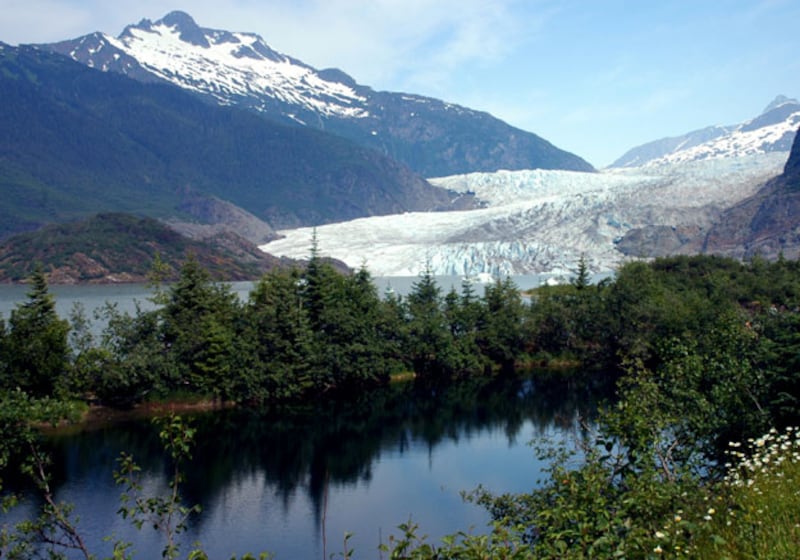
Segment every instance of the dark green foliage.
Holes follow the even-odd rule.
[[[161,311],[163,322],[161,328],[163,344],[178,365],[178,387],[202,394],[207,394],[226,399],[233,396],[233,360],[236,353],[234,323],[238,310],[236,298],[227,285],[212,283],[209,275],[194,258],[189,258],[181,270],[180,279],[169,291],[166,304]]]
[[[0,314],[0,389],[5,389],[11,385],[11,378],[7,363],[8,359],[7,348],[7,337],[5,319]]]
[[[492,363],[498,364],[504,372],[512,372],[517,360],[522,355],[525,311],[519,291],[511,279],[507,277],[486,287],[484,299],[485,303],[485,309],[479,326],[478,343],[482,351]]]
[[[103,333],[101,342],[95,357],[94,378],[90,387],[102,403],[120,407],[131,406],[145,399],[165,392],[167,387],[178,387],[178,365],[173,354],[164,351],[160,334],[160,327],[157,313],[138,310],[134,316],[121,313],[114,307],[109,305],[103,311],[107,326]]]
[[[380,301],[370,275],[363,266],[354,276],[344,276],[336,272],[331,266],[320,259],[314,241],[311,256],[303,278],[303,307],[307,312],[309,324],[313,333],[311,368],[313,381],[318,390],[351,386],[364,386],[388,381],[391,366],[384,354],[384,345],[380,335]]]
[[[793,426],[797,424],[800,410],[800,315],[796,307],[792,310],[780,309],[770,306],[765,313],[760,313],[756,320],[747,323],[759,342],[754,366],[761,370],[768,386],[767,405],[774,415],[774,424],[778,426]]]
[[[426,269],[412,288],[407,300],[408,324],[408,351],[415,373],[424,379],[439,379],[451,377],[457,370],[457,350],[442,307],[441,291],[430,270]]]
[[[611,326],[614,322],[609,313],[607,297],[609,290],[605,284],[594,286],[588,285],[580,289],[573,285],[551,286],[544,286],[536,290],[531,297],[531,305],[527,311],[528,317],[524,324],[525,347],[528,352],[545,360],[552,357],[578,361],[588,368],[606,370],[613,367],[616,362]]]
[[[54,425],[65,419],[75,420],[78,415],[77,407],[72,404],[59,400],[47,398],[36,399],[19,389],[8,390],[0,388],[0,513],[4,513],[6,504],[12,496],[3,493],[3,478],[15,467],[31,468],[31,449],[37,445],[39,434],[33,423]]]
[[[390,294],[381,300],[366,268],[352,275],[338,274],[313,248],[307,269],[265,274],[244,304],[224,285],[215,284],[200,263],[191,258],[183,265],[178,282],[156,288],[156,310],[125,315],[108,306],[104,312],[107,325],[98,344],[87,334],[87,319],[75,313],[71,352],[67,342],[68,323],[57,318],[42,274],[35,276],[29,302],[14,311],[6,327],[0,330],[0,379],[5,387],[20,387],[39,396],[66,393],[97,397],[102,402],[123,406],[180,392],[216,399],[257,402],[299,398],[332,390],[354,392],[388,382],[391,374],[410,370],[423,382],[512,371],[526,360],[567,359],[594,373],[594,381],[606,382],[641,371],[667,401],[692,400],[704,414],[685,418],[681,430],[707,442],[706,455],[725,437],[738,437],[766,422],[790,423],[795,418],[798,389],[797,363],[799,290],[797,262],[755,260],[748,264],[708,257],[681,257],[624,265],[612,282],[539,287],[526,305],[510,279],[494,282],[480,298],[469,282],[443,296],[430,271],[420,276],[406,299]]]
[[[41,268],[37,268],[32,277],[27,301],[13,310],[9,320],[9,330],[3,342],[6,367],[13,377],[6,376],[4,388],[18,387],[34,396],[41,397],[53,395],[67,371],[69,354],[67,339],[70,324],[56,315],[54,298],[49,292],[46,280]]]
[[[584,254],[582,254],[579,260],[578,267],[577,276],[571,280],[571,284],[580,290],[586,289],[590,283],[590,279],[587,262]]]
[[[246,368],[247,374],[242,381],[241,392],[256,401],[286,399],[302,395],[312,388],[310,365],[312,341],[312,333],[308,317],[303,307],[302,278],[298,270],[286,271],[277,271],[264,276],[256,285],[250,296],[245,312],[246,328],[242,337],[250,343],[249,354],[251,359]]]
[[[443,310],[449,329],[449,333],[453,341],[453,365],[454,373],[461,375],[482,373],[485,367],[489,367],[482,354],[479,345],[479,330],[484,314],[484,306],[476,295],[472,283],[466,279],[462,284],[461,294],[457,293],[454,288],[444,297]]]
[[[615,399],[605,406],[594,431],[584,426],[577,456],[556,452],[545,484],[530,493],[497,497],[481,489],[472,496],[492,514],[495,531],[515,554],[565,558],[614,557],[649,557],[662,543],[657,536],[685,510],[710,511],[704,499],[724,471],[728,441],[745,441],[777,425],[796,425],[800,414],[800,277],[797,262],[755,260],[745,264],[709,257],[680,257],[624,265],[614,280],[596,286],[582,283],[536,289],[527,308],[510,279],[489,285],[480,299],[468,283],[444,296],[429,271],[420,276],[406,300],[392,295],[381,301],[365,269],[351,276],[339,275],[323,262],[314,246],[308,269],[266,274],[245,304],[241,306],[224,286],[215,285],[195,260],[187,262],[177,283],[156,292],[160,308],[126,317],[108,307],[109,325],[98,348],[84,335],[80,313],[74,313],[73,364],[68,364],[66,347],[60,370],[67,381],[45,386],[17,361],[14,328],[36,324],[40,334],[50,332],[46,325],[58,325],[43,276],[34,278],[28,303],[14,311],[8,326],[0,331],[5,386],[19,386],[44,394],[60,389],[95,393],[102,401],[126,405],[150,396],[183,390],[218,398],[260,402],[301,398],[337,390],[357,398],[366,387],[384,382],[400,366],[412,367],[421,383],[414,387],[431,398],[417,402],[410,417],[445,414],[439,406],[447,393],[427,385],[459,377],[492,373],[494,368],[509,371],[529,353],[597,362],[618,372]],[[421,558],[435,557],[436,549],[418,542],[411,525],[397,546],[416,546]],[[0,427],[13,444],[26,441],[15,430],[20,417],[0,415]],[[4,394],[12,411],[31,398],[21,390]],[[463,539],[446,544],[486,552],[486,542]],[[11,459],[12,447],[0,445],[0,468]],[[452,389],[465,395],[474,390],[464,381]],[[696,529],[681,521],[681,539]],[[346,471],[348,465],[331,465],[331,472]]]

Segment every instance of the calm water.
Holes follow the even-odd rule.
[[[345,531],[356,534],[349,543],[356,551],[355,558],[378,558],[377,545],[398,532],[396,526],[411,519],[432,539],[460,530],[484,531],[488,517],[482,509],[463,502],[459,494],[480,484],[496,492],[520,492],[533,488],[542,468],[528,442],[543,436],[552,441],[580,437],[576,418],[590,412],[590,398],[580,392],[538,388],[530,381],[494,381],[489,384],[470,384],[422,394],[407,386],[373,394],[357,401],[293,409],[258,411],[234,410],[196,416],[197,442],[184,493],[185,502],[203,506],[183,538],[184,548],[199,540],[213,559],[253,551],[272,551],[281,559],[321,559],[342,551]],[[167,467],[158,444],[157,430],[149,421],[112,425],[88,432],[54,437],[49,442],[54,458],[54,485],[59,499],[74,503],[82,531],[96,550],[108,550],[102,538],[111,535],[134,542],[138,558],[159,558],[161,541],[147,527],[139,533],[117,515],[120,491],[111,478],[120,451],[132,453],[143,468],[145,490],[164,493]]]
[[[392,534],[398,535],[397,525],[412,519],[431,540],[461,530],[484,531],[488,516],[481,508],[463,502],[460,493],[481,485],[497,493],[530,491],[543,469],[528,442],[541,436],[553,441],[579,437],[577,417],[592,413],[591,396],[579,391],[538,387],[530,381],[495,381],[490,384],[472,384],[422,393],[408,387],[372,394],[357,401],[278,410],[234,410],[196,416],[197,443],[185,488],[185,503],[203,506],[183,537],[183,553],[193,542],[200,542],[212,558],[226,558],[248,552],[271,551],[280,559],[320,559],[340,556],[345,532],[355,533],[348,546],[356,550],[355,558],[378,558],[377,546]],[[73,503],[80,520],[80,529],[101,557],[111,549],[102,539],[110,535],[133,543],[137,558],[159,558],[162,544],[152,530],[138,531],[117,515],[120,490],[111,477],[120,451],[131,452],[142,467],[145,491],[164,494],[168,467],[164,462],[155,427],[148,420],[104,426],[91,431],[52,438],[49,442],[54,457],[53,480],[58,499]],[[143,286],[54,287],[59,313],[65,318],[76,300],[89,311],[109,300],[132,312],[136,301],[148,305]],[[6,317],[15,304],[24,298],[25,288],[2,286],[0,290],[0,312]],[[402,293],[417,279],[393,280],[383,283]],[[234,290],[246,297],[251,283],[234,284]],[[14,515],[30,515],[35,505],[28,503]]]

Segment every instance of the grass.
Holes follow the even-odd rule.
[[[662,530],[656,532],[651,558],[689,558],[729,560],[779,560],[800,558],[800,428],[788,428],[783,434],[774,429],[763,436],[743,444],[732,442],[730,452],[731,461],[727,464],[728,474],[702,502],[702,506],[685,512],[676,512],[673,519],[667,521]]]
[[[750,453],[742,453],[734,443],[731,452],[733,461],[727,478],[724,484],[728,491],[727,509],[715,520],[714,527],[719,558],[788,559],[800,558],[800,429],[790,428],[780,434],[774,429],[760,438],[748,442]]]

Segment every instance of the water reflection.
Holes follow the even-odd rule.
[[[416,388],[410,384],[348,400],[260,410],[231,410],[195,416],[196,446],[184,489],[185,502],[201,504],[204,513],[194,518],[184,541],[202,541],[213,558],[265,549],[278,553],[278,558],[315,558],[341,550],[340,538],[344,531],[356,531],[355,547],[366,557],[374,557],[377,544],[411,514],[431,537],[485,523],[485,513],[461,503],[457,493],[482,483],[499,491],[524,491],[533,485],[541,467],[525,444],[533,437],[580,437],[578,417],[591,415],[594,408],[591,394],[538,385],[530,380],[495,379],[489,382],[467,382],[448,387]],[[149,421],[124,423],[78,434],[53,437],[54,481],[61,498],[75,503],[84,525],[96,541],[113,532],[136,543],[141,557],[157,557],[159,543],[147,533],[137,534],[115,517],[119,493],[109,475],[121,450],[133,454],[142,467],[148,488],[164,489],[169,472],[158,439],[157,428]],[[331,534],[337,544],[323,544]]]

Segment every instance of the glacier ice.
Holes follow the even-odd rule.
[[[431,183],[459,192],[472,192],[487,205],[482,209],[448,212],[419,212],[366,218],[316,227],[319,252],[341,260],[353,267],[364,265],[376,276],[415,276],[427,267],[436,275],[512,275],[527,274],[572,275],[582,254],[594,274],[612,271],[627,259],[614,245],[629,229],[654,225],[699,225],[706,228],[720,211],[753,194],[764,181],[780,173],[789,153],[780,152],[731,158],[669,163],[591,173],[545,170],[501,171],[493,173],[476,173],[431,179]],[[280,231],[284,237],[260,247],[273,255],[307,258],[314,227]]]

